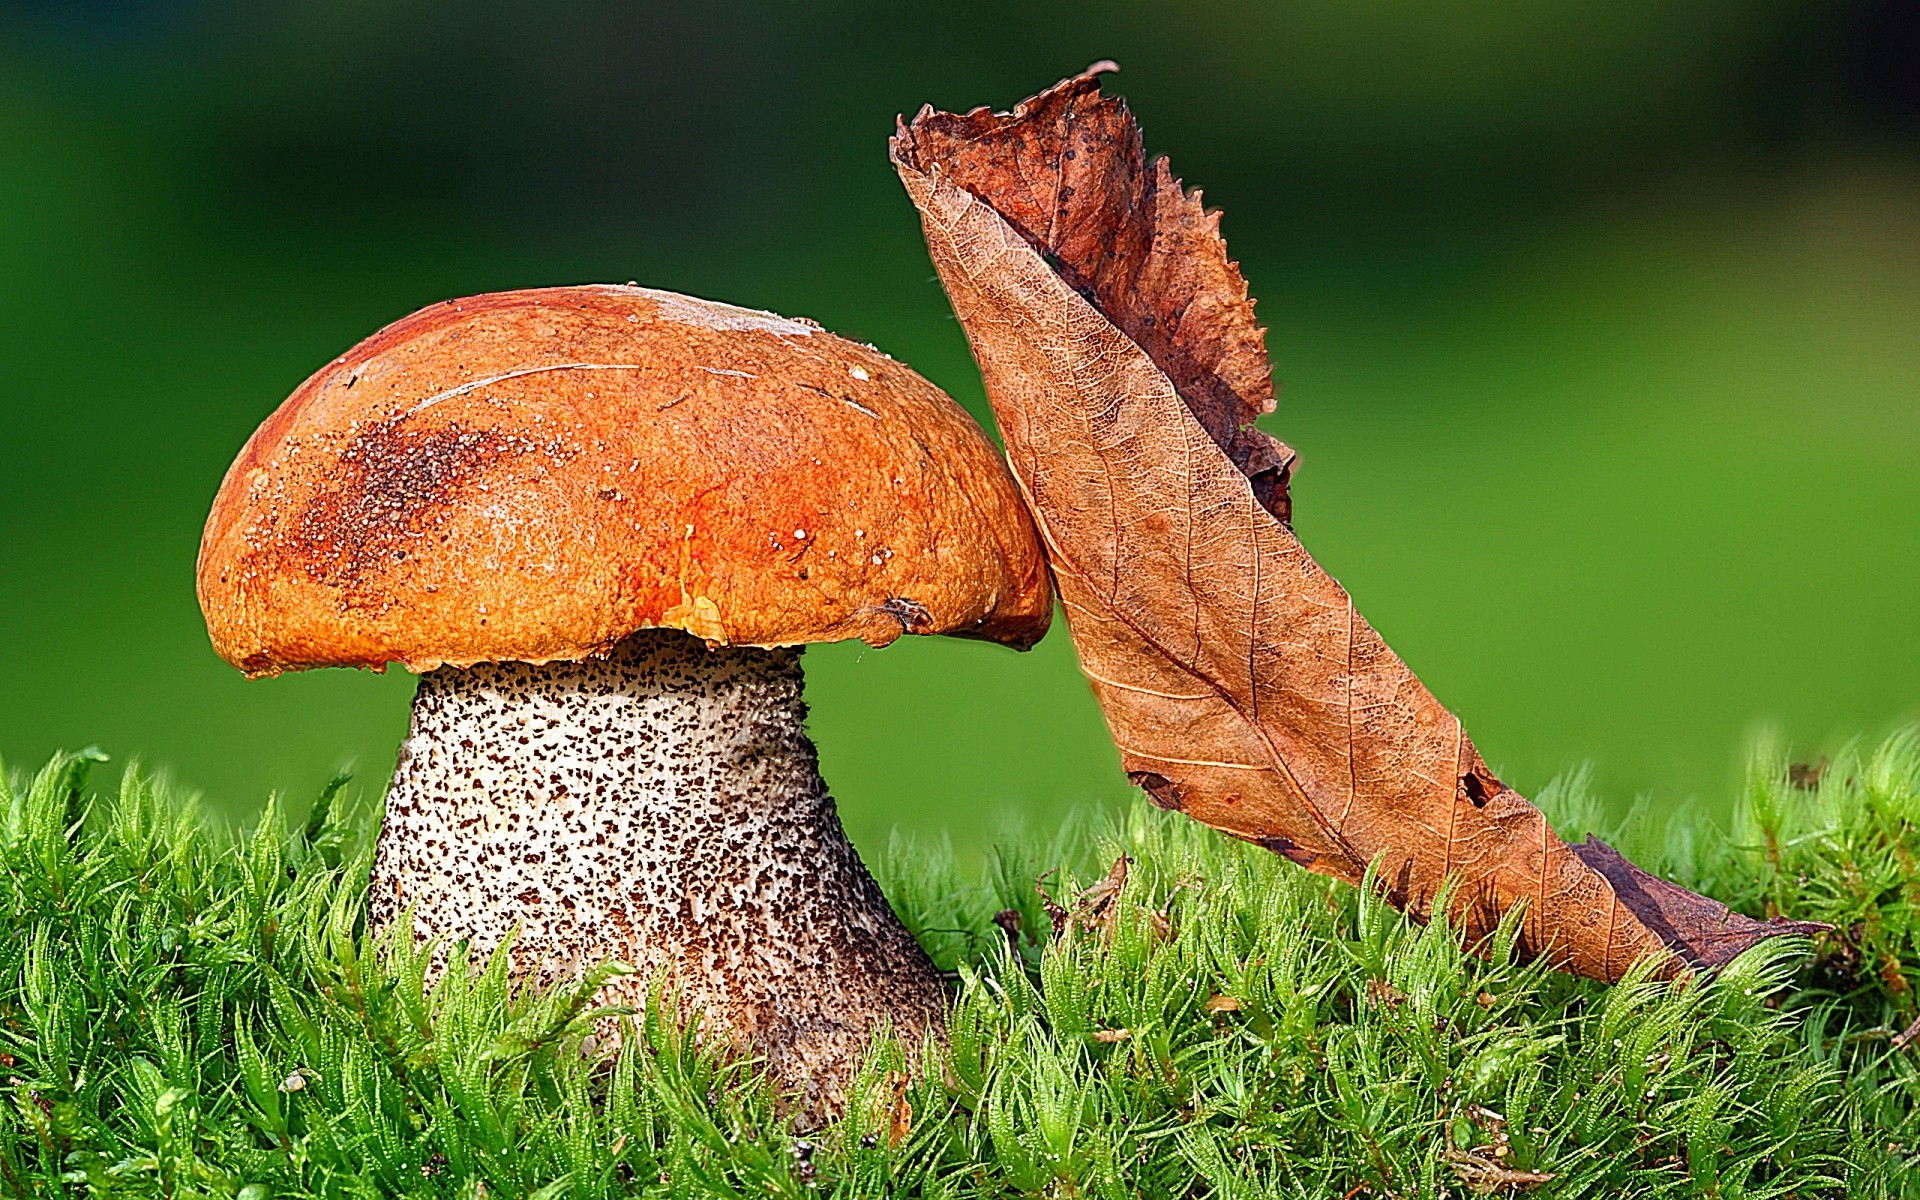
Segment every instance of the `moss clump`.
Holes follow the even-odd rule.
[[[1727,836],[1688,821],[1631,823],[1638,856],[1747,911],[1826,920],[1837,932],[1815,944],[1773,941],[1713,979],[1667,985],[1638,976],[1611,990],[1510,963],[1504,936],[1484,959],[1464,952],[1444,924],[1418,929],[1367,896],[1148,807],[1046,839],[1008,836],[976,878],[943,849],[896,845],[885,878],[901,916],[959,982],[947,1050],[876,1044],[843,1122],[804,1136],[785,1124],[749,1064],[717,1060],[678,1032],[666,999],[630,1015],[593,1007],[594,983],[535,997],[511,994],[500,954],[427,990],[412,947],[368,942],[363,920],[369,820],[340,813],[338,781],[295,829],[272,810],[246,835],[219,830],[137,771],[108,796],[87,789],[93,755],[59,756],[30,780],[0,781],[0,1195],[268,1196],[937,1195],[971,1196],[1916,1195],[1920,1046],[1904,1043],[1920,975],[1920,739],[1909,733],[1811,772],[1762,752]],[[610,1066],[582,1056],[579,1043],[608,1018],[633,1022],[633,1037]],[[1573,827],[1595,809],[1575,779],[1544,798]]]

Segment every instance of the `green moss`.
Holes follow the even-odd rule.
[[[678,1033],[666,1002],[632,1015],[627,1049],[607,1068],[578,1052],[597,1020],[592,983],[537,998],[511,995],[499,956],[429,991],[411,947],[369,944],[361,926],[369,817],[342,812],[336,784],[296,830],[271,809],[250,834],[228,834],[138,771],[107,796],[87,790],[92,755],[64,756],[0,789],[0,1054],[0,1194],[62,1196],[530,1196],[669,1195],[1428,1196],[1473,1194],[1912,1195],[1920,1072],[1895,1035],[1913,1020],[1920,969],[1920,739],[1911,733],[1830,764],[1815,784],[1772,751],[1759,754],[1730,837],[1678,817],[1662,833],[1642,815],[1627,829],[1630,850],[1742,908],[1827,920],[1838,932],[1816,943],[1772,941],[1711,980],[1598,987],[1508,961],[1506,937],[1476,958],[1442,925],[1418,929],[1358,890],[1316,879],[1267,854],[1140,805],[1118,824],[1004,839],[976,878],[943,849],[897,843],[883,874],[902,916],[960,983],[947,1051],[877,1044],[843,1123],[805,1138],[783,1125],[748,1064],[716,1062]],[[1576,776],[1546,796],[1566,827],[1595,811]],[[1131,860],[1123,889],[1097,887],[1122,853]]]

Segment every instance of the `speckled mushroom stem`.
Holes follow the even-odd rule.
[[[518,978],[543,984],[576,977],[605,959],[624,959],[640,971],[608,985],[606,1002],[644,1004],[650,975],[666,971],[688,1014],[763,1059],[803,1113],[830,1115],[871,1037],[884,1022],[912,1040],[941,1027],[945,991],[932,964],[899,921],[844,834],[806,733],[800,649],[708,648],[679,631],[650,630],[621,643],[606,659],[539,665],[508,663],[436,670],[422,677],[391,789],[373,871],[371,924],[383,930],[411,906],[418,937],[470,938],[477,959],[520,925],[513,961]]]

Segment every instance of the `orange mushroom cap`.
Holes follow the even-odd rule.
[[[252,436],[226,475],[205,528],[198,564],[198,595],[216,651],[252,676],[326,665],[416,670],[497,661],[545,662],[594,656],[643,628],[678,628],[717,644],[772,646],[860,638],[879,646],[904,633],[954,633],[1028,647],[1046,632],[1053,598],[1039,539],[997,449],[961,407],[902,363],[805,322],[635,286],[596,285],[496,293],[433,305],[380,330],[307,380]]]

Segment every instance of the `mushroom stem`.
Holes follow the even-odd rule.
[[[603,659],[545,664],[506,663],[436,670],[422,677],[391,789],[373,870],[370,924],[381,931],[411,908],[417,938],[468,939],[478,959],[520,927],[512,952],[515,978],[540,985],[578,978],[601,961],[619,958],[639,970],[608,985],[605,1002],[644,1004],[651,977],[663,973],[690,1018],[760,1058],[805,1114],[831,1116],[865,1048],[883,1023],[910,1040],[941,1028],[945,991],[931,962],[899,921],[844,834],[806,731],[800,649],[708,648],[679,630],[648,630],[627,639]]]

